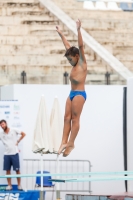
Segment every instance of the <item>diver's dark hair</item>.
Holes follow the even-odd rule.
[[[73,46],[68,49],[67,50],[64,56],[66,57],[70,55],[71,56],[75,57],[77,53],[79,56],[79,49],[76,47]]]
[[[0,124],[4,122],[5,123],[7,124],[6,120],[2,119],[0,122]]]

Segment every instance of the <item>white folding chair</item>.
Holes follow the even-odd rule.
[[[91,1],[84,1],[83,6],[84,9],[93,10],[95,10],[95,7],[93,2]]]
[[[108,2],[107,7],[108,10],[118,11],[119,10],[123,10],[119,8],[116,2]]]
[[[100,1],[97,1],[96,4],[96,9],[99,10],[107,10],[107,8],[104,2]]]

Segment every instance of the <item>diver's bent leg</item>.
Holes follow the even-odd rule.
[[[85,102],[85,98],[84,100],[83,96],[79,95],[77,96],[75,96],[72,101],[72,121],[71,134],[65,150],[63,154],[64,157],[68,156],[73,149],[74,147],[74,142],[78,133],[80,125],[79,122],[80,124],[80,117],[83,107],[83,106]]]
[[[65,149],[67,144],[69,135],[71,130],[71,104],[72,104],[70,99],[69,96],[66,102],[65,114],[64,118],[64,122],[63,135],[62,140],[58,153],[59,154]]]

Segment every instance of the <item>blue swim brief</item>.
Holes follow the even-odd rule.
[[[79,95],[83,96],[83,97],[86,101],[87,96],[85,91],[79,91],[75,90],[77,91],[71,90],[69,96],[70,100],[72,101],[75,96]]]

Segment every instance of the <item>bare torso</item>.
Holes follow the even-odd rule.
[[[82,67],[78,64],[76,66],[72,68],[70,75],[71,87],[72,90],[85,90],[84,84],[85,86],[85,81],[87,73],[87,70]]]

